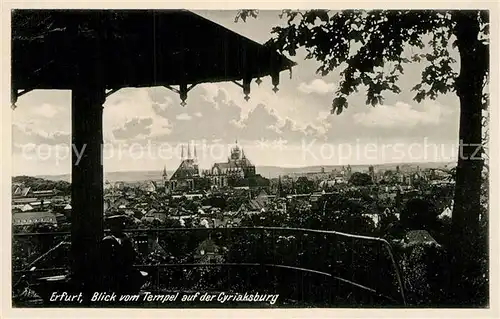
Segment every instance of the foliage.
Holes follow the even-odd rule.
[[[228,200],[230,199],[227,199],[223,196],[214,195],[203,199],[203,205],[206,206],[211,206],[217,208],[221,208],[219,209],[224,210],[228,204]]]
[[[63,195],[69,195],[71,192],[71,183],[64,181],[53,181],[35,177],[29,176],[16,176],[12,178],[12,183],[21,183],[26,187],[30,187],[34,190],[55,190],[59,191]]]
[[[262,177],[260,174],[255,174],[257,175],[248,176],[244,178],[241,178],[237,176],[230,176],[228,179],[228,185],[232,187],[249,187],[253,188],[256,187],[268,187],[270,182],[267,178]]]
[[[70,264],[69,255],[69,246],[60,244],[63,242],[69,243],[69,235],[40,235],[38,236],[13,236],[12,245],[12,259],[13,281],[19,280],[21,274],[15,271],[28,270],[27,267],[34,266],[38,268],[65,267]],[[42,223],[25,226],[15,226],[12,230],[13,234],[24,233],[41,233],[62,232],[68,231],[66,224],[59,227],[52,224]],[[44,258],[38,259],[55,247],[61,245],[58,249],[54,250],[53,253],[49,254]],[[30,265],[36,261],[35,265]]]
[[[302,176],[297,179],[294,186],[298,194],[308,194],[313,192],[315,188],[314,185],[315,187],[314,181],[312,181]]]
[[[201,177],[203,178],[196,179],[195,184],[195,188],[198,190],[209,190],[211,185],[211,181],[209,178]]]
[[[389,294],[397,293],[391,267],[384,249],[379,246],[363,241],[354,240],[333,235],[295,233],[288,231],[272,231],[259,234],[251,232],[239,235],[230,249],[230,258],[236,260],[257,261],[301,267],[321,271],[330,272],[340,277],[352,279],[357,282],[372,287],[376,286],[379,290]],[[377,229],[369,217],[363,216],[364,209],[358,202],[341,195],[337,195],[326,199],[317,205],[318,209],[313,209],[303,202],[295,201],[289,203],[286,210],[272,211],[245,217],[242,221],[242,226],[292,227],[329,230],[366,235],[376,235]],[[316,285],[315,281],[321,281],[327,285],[331,285],[339,288],[333,292],[326,286],[322,286],[322,291],[317,287],[318,291],[311,292],[311,299],[335,302],[349,306],[354,304],[341,299],[348,295],[352,288],[347,286],[340,287],[338,282],[333,283],[324,277],[308,278],[307,282],[295,280],[297,275],[292,272],[280,271],[278,277],[271,282],[274,288],[282,295],[297,299],[301,291],[307,291]],[[335,297],[328,295],[328,291],[332,293]],[[254,279],[259,282],[259,277]],[[287,286],[282,284],[288,282]]]
[[[315,10],[302,11],[296,10],[283,10],[280,17],[287,20],[287,27],[273,27],[272,33],[276,36],[269,42],[280,51],[295,56],[299,48],[304,48],[307,52],[307,59],[314,59],[322,64],[316,72],[324,76],[337,68],[344,67],[341,73],[342,79],[332,104],[332,111],[339,113],[348,106],[348,95],[358,91],[360,86],[366,86],[366,104],[376,105],[383,103],[383,93],[387,91],[398,94],[402,91],[396,84],[403,73],[405,64],[428,62],[421,74],[421,81],[412,88],[415,93],[414,100],[420,101],[426,98],[435,98],[440,94],[445,94],[456,90],[455,81],[458,75],[451,66],[456,62],[449,53],[449,45],[458,46],[454,38],[457,21],[462,13],[456,11],[418,10],[345,10],[341,11]],[[481,23],[482,44],[488,45],[489,25],[488,12],[471,12]],[[257,17],[258,11],[241,10],[236,17],[245,21],[247,17]],[[410,47],[420,52],[427,46],[431,48],[430,52],[415,53],[408,59],[405,50]]]
[[[240,195],[238,196],[231,196],[231,197],[227,199],[227,205],[226,207],[227,211],[237,211],[243,204],[248,202],[249,198],[249,196],[247,195]]]
[[[437,220],[438,212],[434,206],[428,201],[424,200],[420,198],[413,198],[406,202],[406,206],[401,215],[401,222],[406,228],[411,229],[428,229],[433,226],[432,224]]]
[[[372,184],[373,184],[373,182],[369,174],[358,172],[354,172],[351,176],[348,182],[355,186],[366,186]]]

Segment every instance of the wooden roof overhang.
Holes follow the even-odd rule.
[[[18,94],[35,89],[72,89],[82,85],[82,81],[95,79],[97,71],[102,86],[107,90],[115,90],[126,87],[146,87],[179,85],[181,90],[187,86],[207,82],[235,81],[242,80],[248,86],[251,80],[269,75],[273,76],[273,86],[279,83],[279,72],[290,68],[296,64],[266,45],[261,45],[226,28],[189,11],[179,10],[15,10],[12,14],[12,86],[14,103]]]

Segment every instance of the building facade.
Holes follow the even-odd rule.
[[[167,182],[166,170],[164,170],[163,179],[166,181],[165,184],[166,191],[169,193],[177,191],[191,191],[195,189],[197,183],[201,178],[199,171],[196,155],[196,148],[194,148],[194,157],[191,157],[190,149],[188,144],[188,151],[187,158],[184,158],[184,147],[182,147],[181,154],[181,163],[177,169],[172,175]]]
[[[245,155],[244,151],[238,146],[236,141],[235,145],[231,150],[230,156],[228,158],[227,162],[215,163],[212,168],[203,172],[204,177],[210,179],[212,186],[218,188],[230,186],[233,181],[242,180],[256,175],[255,167]]]

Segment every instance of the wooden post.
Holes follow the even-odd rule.
[[[87,293],[91,293],[96,289],[100,279],[99,277],[100,243],[103,237],[103,181],[102,148],[103,139],[102,120],[103,104],[105,100],[105,90],[101,88],[81,87],[72,90],[72,197],[71,234],[73,265],[73,275],[78,288]]]

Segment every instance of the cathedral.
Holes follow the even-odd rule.
[[[196,149],[194,146],[194,157],[191,156],[190,148],[188,144],[187,149],[187,158],[184,158],[184,146],[182,146],[181,155],[181,163],[177,169],[173,174],[167,182],[166,170],[164,170],[163,178],[165,182],[165,187],[167,192],[180,191],[187,191],[195,189],[198,181],[201,179],[198,166],[196,153]]]
[[[181,163],[172,176],[168,179],[165,168],[163,174],[163,179],[166,192],[170,193],[178,191],[191,191],[199,188],[205,181],[209,181],[212,187],[217,188],[232,186],[236,183],[250,177],[255,177],[256,173],[255,166],[250,162],[236,142],[235,146],[231,150],[227,162],[219,163],[215,163],[212,168],[204,171],[200,175],[196,153],[196,148],[193,149],[194,156],[192,158],[189,144],[187,148],[187,158],[184,158],[184,145],[181,151]]]
[[[219,188],[223,187],[230,186],[231,182],[237,180],[242,180],[246,178],[255,176],[255,167],[248,159],[245,155],[243,149],[240,149],[236,140],[235,146],[231,150],[231,152],[227,162],[219,163],[214,164],[211,169],[204,171],[203,176],[210,179],[212,186]]]

